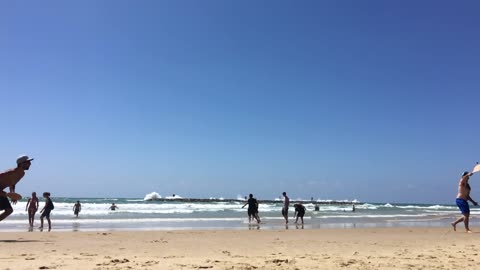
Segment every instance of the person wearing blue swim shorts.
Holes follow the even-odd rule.
[[[463,221],[465,225],[466,232],[471,233],[469,226],[469,220],[470,210],[469,206],[468,201],[471,201],[475,206],[479,204],[471,198],[470,195],[471,188],[468,182],[470,177],[474,173],[464,172],[459,182],[458,192],[456,200],[456,203],[462,213],[462,217],[461,217],[451,224],[455,232],[456,230],[456,225]]]

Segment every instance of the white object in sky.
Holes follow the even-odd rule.
[[[475,173],[480,171],[480,165],[477,161],[477,165],[473,168],[472,173]]]

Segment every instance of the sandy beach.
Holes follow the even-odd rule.
[[[331,229],[301,230],[291,226],[290,230],[231,230],[209,231],[133,231],[111,232],[24,232],[0,233],[0,269],[18,270],[23,269],[293,269],[460,269],[466,267],[472,269],[478,266],[478,248],[480,244],[480,233],[467,234],[462,231],[455,232],[448,228],[396,228],[354,229]]]

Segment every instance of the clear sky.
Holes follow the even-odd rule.
[[[271,199],[286,191],[293,198],[356,199],[373,202],[403,202],[454,203],[459,176],[480,160],[480,52],[480,2],[475,1],[183,1],[4,1],[0,2],[0,139],[0,169],[14,168],[17,155],[28,154],[35,158],[31,169],[16,188],[24,196],[33,191],[50,191],[52,196],[87,197],[142,197],[153,190],[164,196],[175,193],[187,197],[235,197],[252,193],[260,199]],[[474,175],[471,181],[473,198],[480,198],[480,175]]]

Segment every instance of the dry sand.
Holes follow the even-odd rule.
[[[454,232],[449,228],[324,229],[310,230],[299,230],[291,227],[290,230],[259,230],[183,231],[146,231],[112,232],[42,232],[0,233],[0,269],[20,270],[25,269],[463,269],[479,269],[479,261],[480,233],[467,234],[463,232]]]

